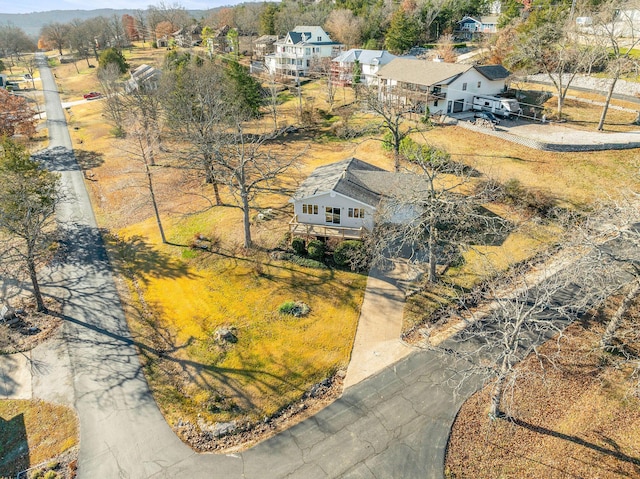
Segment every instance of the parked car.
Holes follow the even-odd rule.
[[[88,93],[83,95],[84,99],[86,99],[88,100],[100,98],[103,95],[99,92],[90,92]]]
[[[474,114],[474,118],[479,118],[484,120],[489,121],[494,124],[499,124],[500,120],[492,113],[491,112],[479,111]]]

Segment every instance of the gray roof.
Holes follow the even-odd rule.
[[[360,64],[365,65],[374,65],[372,64],[384,65],[390,62],[394,59],[398,57],[385,50],[374,50],[352,49],[342,53],[331,61],[342,63],[352,63],[358,60]]]
[[[484,66],[475,66],[476,70],[477,70],[483,75],[490,80],[505,79],[509,77],[511,73],[505,67],[501,65],[486,65]]]
[[[391,79],[402,82],[428,86],[440,84],[448,84],[460,75],[474,67],[470,65],[439,62],[417,59],[396,58],[388,64],[379,69],[377,75],[381,78]]]
[[[417,175],[409,173],[395,173],[387,171],[353,157],[338,162],[316,168],[310,176],[303,182],[294,195],[292,199],[299,200],[333,191],[375,208],[383,196],[392,195],[402,197],[403,192],[413,191],[417,188],[424,188],[424,179]]]
[[[272,44],[278,40],[278,36],[274,35],[263,35],[259,37],[253,43],[257,45],[262,44],[268,45]]]

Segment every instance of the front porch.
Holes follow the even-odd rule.
[[[289,223],[289,231],[292,236],[315,237],[326,237],[348,239],[361,239],[366,231],[366,228],[362,227],[358,228],[348,227],[344,227],[332,224],[322,225],[307,223],[299,223],[296,214]]]

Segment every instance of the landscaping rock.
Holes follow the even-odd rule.
[[[215,331],[214,336],[215,341],[221,343],[229,343],[234,344],[238,342],[238,339],[236,335],[237,331],[235,328],[220,328]]]

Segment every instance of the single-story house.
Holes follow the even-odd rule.
[[[331,71],[333,82],[342,86],[351,85],[353,82],[354,69],[357,64],[360,75],[360,83],[367,86],[377,83],[377,78],[376,74],[379,68],[387,64],[398,57],[385,50],[375,50],[351,49],[342,53],[332,60]]]
[[[493,65],[479,66],[439,62],[417,59],[396,58],[378,71],[378,91],[381,99],[392,99],[417,111],[423,112],[427,106],[430,112],[455,113],[472,109],[474,96],[493,96],[501,94],[506,90],[505,82],[511,73],[501,65]]]
[[[135,69],[130,71],[131,78],[125,83],[125,91],[128,93],[138,89],[142,86],[149,90],[156,90],[162,72],[158,69],[147,64],[143,64]]]
[[[461,20],[457,22],[459,28],[453,33],[457,37],[461,37],[467,39],[471,39],[478,34],[493,34],[497,33],[499,16],[495,15],[491,15],[489,16],[482,16],[478,17],[464,16]]]
[[[294,205],[294,216],[290,223],[291,235],[324,237],[361,238],[365,232],[373,230],[375,213],[382,198],[388,195],[398,196],[402,191],[411,190],[423,179],[419,176],[408,173],[393,173],[353,157],[341,161],[318,167],[312,173],[301,185],[289,202]],[[394,221],[400,221],[411,212],[399,212]]]

